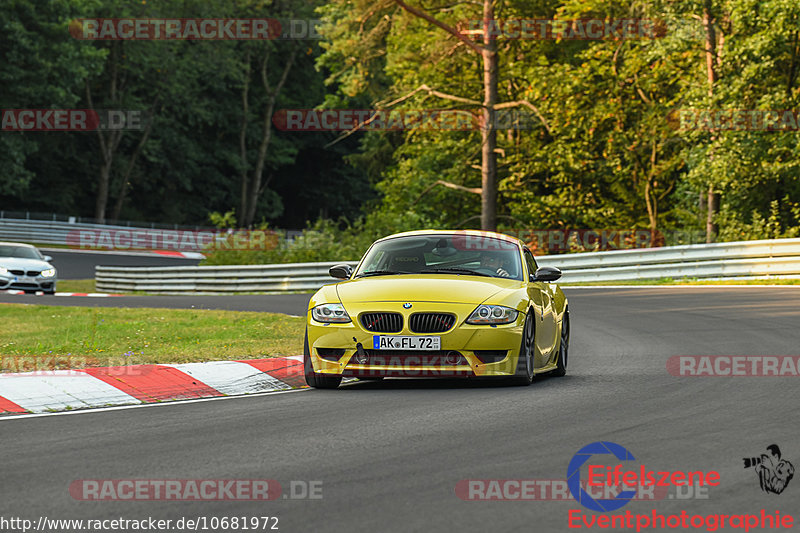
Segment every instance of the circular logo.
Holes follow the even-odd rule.
[[[585,463],[594,455],[612,454],[620,461],[632,461],[636,458],[624,447],[616,443],[605,441],[598,441],[583,447],[572,457],[567,470],[567,481],[572,497],[583,506],[593,511],[604,512],[616,510],[624,506],[636,495],[636,491],[621,491],[616,497],[609,499],[595,499],[591,496],[581,487],[580,468]]]
[[[410,303],[404,303],[403,306],[404,309],[408,309],[412,308],[412,304]]]

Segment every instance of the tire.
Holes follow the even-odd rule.
[[[307,384],[311,387],[321,389],[336,389],[341,383],[341,376],[333,376],[317,373],[313,369],[310,357],[310,351],[307,331],[306,327],[304,346],[304,373]]]
[[[535,319],[533,311],[529,310],[523,330],[523,334],[520,349],[520,354],[518,358],[517,367],[515,375],[512,379],[513,383],[520,386],[528,386],[532,383],[534,378],[535,330]]]
[[[566,375],[567,371],[570,330],[570,322],[568,309],[566,311],[562,320],[561,335],[559,346],[559,351],[557,361],[557,368],[551,372],[551,375],[557,377],[562,377]]]

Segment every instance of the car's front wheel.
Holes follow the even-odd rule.
[[[512,378],[515,384],[523,386],[528,386],[533,382],[534,376],[534,364],[535,346],[534,342],[535,334],[535,320],[533,311],[529,310],[523,329],[523,333],[515,376]]]
[[[311,360],[307,329],[306,328],[304,346],[304,373],[307,384],[311,387],[322,389],[335,389],[341,384],[341,376],[331,376],[315,372],[312,365]]]
[[[551,374],[552,376],[561,377],[565,376],[567,371],[568,355],[569,345],[570,327],[569,313],[567,309],[562,320],[561,334],[560,338],[558,358],[556,363],[557,367]]]

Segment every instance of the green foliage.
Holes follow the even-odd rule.
[[[787,238],[800,237],[800,203],[790,202],[787,196],[782,202],[775,200],[770,201],[769,214],[766,218],[756,208],[751,212],[749,223],[742,220],[739,213],[733,212],[728,205],[718,216],[722,230],[720,236],[722,240],[727,241]]]
[[[127,130],[119,141],[112,166],[107,214],[111,217],[121,196],[120,219],[206,225],[209,211],[223,212],[240,203],[243,163],[240,151],[240,128],[243,117],[242,90],[248,67],[250,72],[249,109],[247,115],[246,159],[252,169],[261,142],[267,94],[261,83],[260,66],[268,51],[270,80],[279,74],[292,47],[300,50],[276,109],[314,108],[327,97],[322,75],[314,67],[320,51],[318,41],[97,41],[73,39],[68,30],[70,19],[98,17],[177,18],[212,17],[261,17],[314,19],[319,0],[276,2],[260,0],[165,0],[157,3],[134,0],[58,0],[37,5],[21,0],[0,1],[0,51],[5,59],[0,74],[0,109],[87,108],[87,84],[96,108],[140,110],[154,124],[137,157],[133,159],[144,133]],[[263,187],[254,219],[293,228],[320,215],[356,220],[375,195],[365,173],[344,161],[357,145],[357,139],[329,150],[330,135],[273,131],[265,162]],[[0,209],[40,211],[93,217],[99,172],[104,160],[97,134],[90,133],[1,132],[0,143]],[[127,183],[123,180],[129,167],[131,171]]]
[[[34,4],[21,0],[0,2],[0,51],[5,59],[0,74],[0,108],[86,108],[88,86],[96,107],[147,110],[154,126],[146,140],[140,131],[123,134],[111,170],[109,211],[119,199],[121,219],[236,227],[244,172],[252,172],[264,130],[264,111],[269,99],[259,73],[266,57],[271,80],[295,49],[299,53],[275,109],[347,108],[452,109],[478,113],[483,96],[481,57],[452,35],[402,9],[394,0],[181,0],[57,0]],[[666,21],[668,31],[663,38],[636,40],[497,40],[500,102],[515,102],[524,126],[498,132],[499,219],[502,229],[650,229],[667,234],[694,234],[705,230],[704,194],[710,186],[720,194],[719,239],[768,238],[799,235],[800,149],[797,132],[678,130],[668,117],[675,109],[797,109],[800,97],[800,4],[792,0],[712,0],[716,32],[723,37],[713,91],[708,88],[701,3],[687,0],[506,0],[495,3],[496,18],[637,18]],[[464,131],[416,130],[352,134],[272,131],[254,220],[266,227],[306,228],[301,238],[281,241],[277,249],[261,252],[215,252],[208,257],[209,264],[345,260],[359,258],[374,239],[405,229],[477,227],[481,198],[469,190],[481,187],[479,129]],[[92,216],[102,158],[96,134],[4,132],[0,135],[0,209],[47,211]],[[272,17],[323,18],[323,41],[80,41],[68,35],[70,19],[90,17]],[[406,1],[455,28],[482,17],[480,3]],[[440,97],[419,89],[423,85],[457,99]],[[249,86],[247,113],[241,105],[245,84]]]
[[[222,214],[216,211],[209,214],[209,220],[214,226],[220,229],[236,228],[237,226],[235,209],[232,209]]]
[[[359,260],[375,240],[397,232],[431,227],[429,223],[424,217],[414,213],[399,214],[392,216],[378,212],[374,212],[349,224],[343,220],[343,227],[329,220],[321,219],[308,226],[299,237],[289,240],[282,232],[276,248],[262,251],[241,250],[209,252],[202,264],[207,265],[240,264],[263,264]]]

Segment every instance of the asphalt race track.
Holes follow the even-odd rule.
[[[137,266],[194,266],[200,263],[198,259],[189,259],[178,257],[163,256],[149,253],[138,254],[134,253],[120,253],[73,251],[46,247],[39,250],[45,255],[50,255],[53,259],[52,265],[57,269],[59,279],[91,279],[95,277],[95,265],[132,267]]]
[[[0,421],[3,463],[0,487],[0,515],[28,518],[164,518],[278,516],[280,532],[568,531],[569,510],[581,510],[587,519],[596,515],[574,501],[461,501],[454,490],[459,481],[473,479],[565,479],[570,458],[583,446],[602,439],[624,445],[647,470],[719,471],[722,484],[707,488],[706,499],[633,501],[617,512],[694,514],[779,512],[799,515],[800,478],[792,480],[781,495],[763,493],[754,470],[743,468],[742,457],[759,457],[771,443],[779,445],[785,459],[800,466],[800,426],[796,409],[798,377],[677,377],[667,374],[666,361],[672,355],[798,355],[800,348],[800,288],[688,288],[567,289],[573,321],[568,377],[542,378],[526,389],[479,382],[408,380],[354,383],[333,391],[309,391],[132,409]],[[75,479],[275,479],[287,490],[292,481],[322,481],[322,499],[261,502],[86,502],[73,499],[67,489]]]

